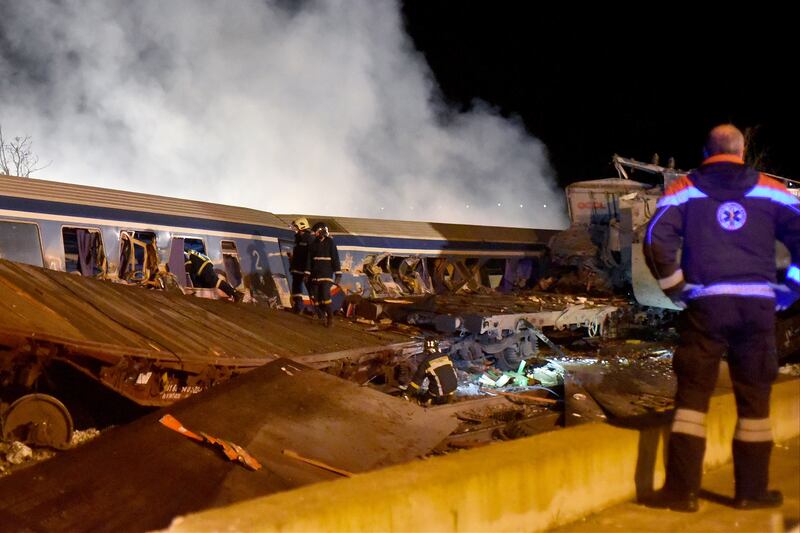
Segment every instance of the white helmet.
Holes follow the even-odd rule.
[[[311,227],[308,221],[305,217],[301,217],[292,221],[292,226],[296,228],[299,231],[307,230]]]

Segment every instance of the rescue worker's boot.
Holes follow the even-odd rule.
[[[706,440],[697,436],[673,431],[669,438],[667,458],[666,477],[664,488],[642,501],[647,507],[668,509],[681,512],[695,512],[699,511],[698,493],[700,488],[702,472],[702,466]]]
[[[768,490],[768,473],[772,442],[748,442],[734,438],[733,443],[734,474],[735,480],[735,491],[734,508],[744,510],[780,507],[783,502],[782,493],[776,490]]]
[[[325,325],[328,329],[333,327],[333,311],[329,309],[327,310],[326,311],[326,318]]]

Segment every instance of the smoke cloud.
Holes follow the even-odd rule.
[[[210,201],[271,211],[550,228],[565,226],[563,192],[556,188],[544,145],[526,133],[520,121],[501,117],[490,105],[478,101],[467,112],[450,109],[443,100],[428,66],[405,33],[399,5],[389,0],[352,1],[334,0],[301,2],[242,0],[233,2],[184,0],[158,1],[0,0],[0,122],[6,135],[32,135],[36,154],[53,164],[34,175],[39,178]]]

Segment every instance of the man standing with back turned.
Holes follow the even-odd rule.
[[[708,136],[702,166],[669,186],[648,226],[643,247],[647,264],[664,291],[679,307],[687,309],[681,318],[681,339],[672,363],[677,379],[676,408],[668,445],[665,486],[649,504],[686,512],[697,512],[706,440],[705,418],[718,375],[721,356],[727,351],[738,416],[732,449],[734,464],[735,492],[734,505],[738,510],[781,506],[782,493],[768,489],[769,460],[773,443],[769,418],[770,387],[778,373],[775,340],[775,309],[785,309],[800,296],[800,202],[780,183],[743,164],[744,136],[735,126],[727,124],[715,127]],[[792,261],[783,284],[776,284],[775,239],[784,242],[791,254]],[[679,249],[683,252],[679,264],[677,258]]]

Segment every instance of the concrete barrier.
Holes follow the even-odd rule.
[[[636,431],[603,424],[591,424],[418,461],[340,480],[314,485],[176,519],[169,531],[539,531],[568,523],[609,506],[633,498],[636,493],[663,482],[663,430]],[[708,435],[706,468],[714,467],[731,460],[730,445],[736,422],[736,411],[732,393],[713,397],[707,421]],[[800,381],[792,380],[776,384],[773,390],[771,419],[776,442],[800,435]]]

